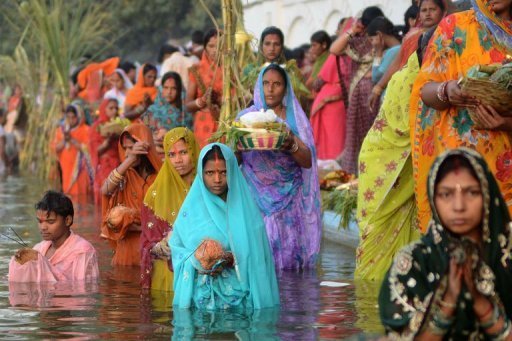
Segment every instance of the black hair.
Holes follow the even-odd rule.
[[[181,96],[183,88],[182,80],[180,75],[175,72],[171,71],[164,74],[161,80],[161,86],[163,87],[164,84],[167,80],[172,79],[174,80],[176,85],[177,91],[176,107],[180,109],[182,108],[182,101]]]
[[[385,35],[390,35],[395,37],[401,41],[401,37],[398,30],[393,24],[390,20],[384,17],[377,17],[370,23],[366,29],[368,36],[376,36],[378,31]]]
[[[59,216],[65,218],[69,216],[73,219],[74,215],[74,211],[73,204],[70,198],[65,195],[61,192],[50,190],[45,192],[41,200],[35,204],[35,209],[39,211],[46,211],[48,216],[52,212]]]
[[[410,29],[411,28],[409,22],[410,19],[415,19],[418,17],[419,11],[419,7],[414,4],[407,9],[404,15],[405,29],[404,34],[408,32]]]
[[[480,182],[475,170],[468,159],[460,155],[450,155],[443,161],[439,167],[436,177],[434,185],[434,189],[436,190],[437,186],[450,172],[455,171],[462,169],[466,169],[476,180]]]
[[[281,45],[285,46],[284,45],[284,35],[282,31],[278,27],[272,26],[268,26],[270,27],[267,27],[262,31],[260,39],[260,47],[263,46],[263,42],[266,36],[271,34],[276,35],[278,36],[281,42]]]
[[[428,1],[432,1],[444,12],[446,10],[446,6],[444,1],[442,0],[430,0]],[[419,10],[421,9],[421,5],[427,0],[420,0],[418,7],[418,11]]]
[[[223,157],[222,151],[218,145],[213,145],[211,149],[207,152],[203,158],[202,163],[202,167],[204,168],[207,162],[207,161],[216,160],[225,160],[224,155]]]
[[[158,57],[158,63],[163,63],[164,59],[164,57],[167,53],[169,55],[179,51],[180,50],[176,47],[170,44],[165,44],[161,46]]]
[[[287,88],[288,82],[286,71],[283,68],[277,64],[273,63],[271,63],[271,64],[267,66],[263,73],[262,78],[268,71],[273,70],[277,71],[282,77],[284,81],[284,85],[286,89]]]
[[[65,110],[65,113],[71,112],[76,116],[78,116],[78,113],[76,107],[73,105],[68,105]]]
[[[195,44],[203,44],[204,36],[204,32],[200,30],[195,30],[194,32],[193,30],[191,37],[191,41]]]
[[[153,64],[147,63],[145,65],[144,63],[143,71],[143,75],[146,75],[148,72],[153,71],[157,72],[157,69]]]
[[[370,6],[366,8],[365,8],[362,14],[361,18],[361,22],[365,28],[366,27],[376,18],[379,17],[383,17],[384,15],[382,11],[379,7],[375,6]]]
[[[206,46],[212,38],[218,36],[219,34],[219,32],[214,28],[210,28],[205,34],[203,38],[203,46],[206,50]]]
[[[74,85],[77,85],[78,81],[78,76],[80,72],[84,69],[84,66],[80,66],[82,67],[78,67],[71,75],[71,80]]]
[[[136,67],[132,62],[126,61],[122,61],[124,62],[120,63],[119,68],[122,69],[127,75],[130,71],[131,70],[136,69]]]
[[[320,44],[324,44],[325,43],[327,47],[327,49],[329,49],[331,44],[332,43],[331,38],[327,32],[323,30],[321,30],[314,33],[313,34],[310,39],[312,42],[316,42]]]
[[[350,18],[346,17],[343,17],[343,19],[342,17],[338,23],[338,26],[342,25]]]
[[[284,46],[283,45],[282,54],[286,60],[292,59],[293,54],[293,50],[288,48]]]

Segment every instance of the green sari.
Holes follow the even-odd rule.
[[[372,127],[363,141],[359,157],[359,181],[357,211],[358,224],[360,231],[360,242],[356,255],[356,265],[355,278],[381,281],[392,262],[393,258],[400,248],[419,238],[420,234],[414,223],[415,219],[414,184],[412,164],[410,154],[409,101],[411,89],[419,69],[418,54],[413,53],[405,66],[392,77],[382,105]]]
[[[426,330],[440,304],[447,287],[450,256],[448,249],[472,246],[470,256],[475,259],[473,276],[476,288],[494,304],[498,305],[508,319],[512,318],[512,294],[510,287],[512,280],[511,244],[512,238],[512,230],[507,206],[502,197],[495,179],[481,155],[469,149],[462,148],[447,151],[435,160],[428,178],[428,189],[429,201],[433,214],[427,234],[419,241],[403,248],[397,255],[382,285],[379,298],[379,306],[381,319],[390,337],[405,339],[412,339]],[[468,160],[478,177],[483,195],[484,203],[484,214],[482,224],[482,246],[480,251],[476,245],[464,239],[457,238],[442,226],[434,204],[434,187],[440,165],[451,155],[459,155]],[[473,300],[463,284],[454,315],[454,323],[443,338],[458,340],[477,339],[486,337],[473,310]]]

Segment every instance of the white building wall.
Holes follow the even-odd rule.
[[[265,27],[273,25],[279,27],[285,35],[285,45],[291,49],[305,43],[309,43],[310,35],[319,30],[324,30],[333,35],[338,22],[341,18],[351,16],[360,16],[363,9],[369,6],[376,5],[380,7],[388,18],[397,25],[403,24],[403,17],[406,10],[411,5],[411,0],[242,0],[244,7],[245,29],[258,38]]]

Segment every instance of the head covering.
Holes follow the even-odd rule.
[[[149,106],[147,112],[151,113],[153,120],[157,121],[159,126],[167,130],[173,129],[174,127],[181,126],[191,126],[191,123],[189,119],[192,116],[186,112],[185,104],[186,98],[185,91],[182,91],[181,96],[181,108],[176,107],[170,103],[163,97],[162,92],[162,86],[158,87],[158,94],[153,104]]]
[[[489,0],[471,0],[471,3],[475,12],[478,22],[490,32],[496,41],[510,51],[512,51],[512,21],[506,21],[496,15],[492,9],[491,5]]]
[[[90,63],[83,69],[79,73],[77,77],[77,83],[80,89],[79,96],[83,99],[90,102],[94,102],[101,98],[102,96],[101,92],[103,84],[103,77],[111,75],[116,69],[119,64],[120,58],[118,57],[112,57],[100,63]]]
[[[498,186],[483,157],[471,149],[461,148],[448,151],[438,157],[431,168],[428,181],[428,189],[429,201],[433,215],[428,232],[421,240],[406,247],[397,254],[384,282],[379,297],[379,305],[382,322],[388,330],[409,330],[414,334],[421,332],[420,327],[426,325],[432,318],[434,307],[439,305],[448,283],[450,255],[448,251],[457,248],[465,248],[467,256],[477,260],[473,273],[476,288],[493,303],[501,305],[509,319],[512,317],[512,297],[509,286],[512,282],[511,255],[512,230],[507,206],[501,194]],[[458,238],[443,226],[436,209],[434,201],[436,179],[441,166],[446,159],[455,155],[465,158],[471,166],[480,184],[483,198],[482,241],[480,252],[473,242],[468,242],[466,238]],[[464,285],[459,296],[454,316],[455,320],[448,336],[454,339],[465,338],[478,327],[473,311],[472,302]]]
[[[109,119],[106,113],[106,108],[110,101],[117,101],[114,99],[104,99],[101,103],[98,110],[99,114],[98,118],[92,126],[89,132],[89,142],[91,158],[94,169],[98,164],[98,151],[99,147],[103,142],[105,138],[99,134],[99,125],[108,121]]]
[[[144,95],[147,94],[150,96],[151,100],[155,100],[157,93],[157,89],[155,86],[147,87],[146,88],[143,71],[145,64],[139,70],[136,83],[132,88],[127,91],[125,103],[126,104],[134,107],[142,103],[144,99]]]
[[[174,289],[175,293],[173,305],[178,308],[189,308],[200,294],[199,290],[207,286],[198,283],[198,275],[193,263],[194,253],[202,241],[206,238],[214,239],[221,243],[224,249],[232,252],[235,258],[236,274],[230,269],[230,276],[221,275],[214,278],[208,275],[211,289],[210,294],[224,302],[232,302],[226,287],[239,288],[239,292],[244,292],[242,298],[248,306],[257,309],[279,305],[278,289],[273,260],[262,217],[239,167],[234,153],[226,145],[215,143],[204,146],[199,157],[197,175],[175,223],[170,245],[174,270]],[[226,161],[228,191],[226,201],[209,191],[204,183],[202,162],[205,156],[215,145],[220,148]]]
[[[302,188],[303,194],[306,198],[313,199],[310,209],[319,204],[319,183],[318,178],[316,149],[315,148],[311,125],[296,97],[290,79],[287,73],[287,87],[285,96],[283,99],[283,104],[286,108],[286,124],[293,134],[299,137],[301,141],[307,145],[311,152],[311,157],[312,167],[308,169],[301,168],[303,184]],[[268,107],[265,101],[263,89],[263,76],[269,65],[260,71],[254,90],[254,105],[240,112],[237,116],[237,120],[242,116],[249,112],[259,111],[263,109],[267,111]],[[254,163],[258,159],[257,155],[252,153],[261,153],[259,152],[248,152],[244,154],[244,162]],[[257,177],[246,176],[248,182],[257,188],[257,184],[251,182],[256,181]],[[260,198],[256,198],[260,204],[260,207],[265,207]]]
[[[124,70],[120,68],[116,68],[115,71],[117,73],[121,76],[124,82],[124,87],[126,90],[130,89],[134,86],[132,82],[129,78]]]
[[[167,132],[164,138],[164,147],[165,161],[154,182],[148,190],[144,200],[144,205],[151,209],[156,216],[172,225],[177,217],[177,214],[189,190],[189,185],[185,183],[169,160],[168,155],[172,147],[177,142],[182,139],[185,141],[191,159],[194,164],[193,173],[196,174],[197,166],[197,161],[199,154],[199,148],[192,131],[187,128],[179,127]]]

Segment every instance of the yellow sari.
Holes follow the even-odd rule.
[[[161,291],[172,291],[173,283],[173,275],[171,262],[151,255],[151,251],[154,246],[171,233],[172,227],[181,206],[189,190],[190,186],[183,180],[169,160],[168,155],[175,143],[183,139],[187,145],[188,152],[194,165],[194,177],[197,167],[196,163],[199,155],[199,148],[192,131],[183,127],[179,127],[167,132],[164,138],[165,161],[154,182],[148,190],[144,199],[144,205],[141,215],[142,222],[141,245],[141,287]]]
[[[359,158],[359,180],[357,216],[360,233],[360,242],[356,255],[355,279],[381,280],[392,263],[395,253],[405,245],[418,238],[419,234],[414,223],[415,211],[409,127],[409,98],[412,86],[419,69],[417,53],[413,53],[408,60],[407,64],[391,78],[384,100],[372,127],[363,141]]]
[[[505,200],[510,207],[512,203],[512,144],[510,132],[475,128],[467,108],[452,106],[441,112],[424,105],[420,97],[420,92],[425,83],[457,80],[464,75],[473,65],[503,62],[507,54],[512,54],[511,45],[512,25],[500,19],[490,11],[487,0],[472,0],[473,9],[448,16],[440,23],[431,40],[426,52],[422,66],[413,88],[410,105],[412,156],[419,224],[423,233],[426,229],[431,216],[426,187],[428,173],[436,157],[446,150],[461,147],[473,148],[483,156],[497,180]]]

